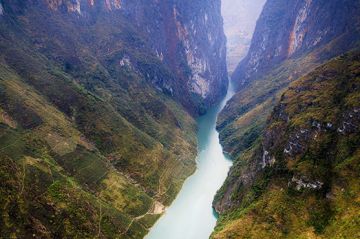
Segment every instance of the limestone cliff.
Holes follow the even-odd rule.
[[[209,1],[171,0],[153,1],[144,0],[142,1],[124,1],[124,6],[127,16],[131,18],[147,37],[158,58],[168,66],[174,74],[176,80],[160,82],[156,79],[158,86],[166,89],[172,93],[178,100],[188,107],[193,108],[200,113],[223,97],[227,88],[226,50],[225,46],[226,42],[222,26],[223,26],[220,8],[220,0],[214,0]],[[148,20],[151,17],[152,21]]]
[[[246,84],[250,79],[258,78],[267,73],[267,72],[288,59],[293,59],[307,52],[313,51],[346,34],[352,33],[354,38],[359,28],[359,5],[358,1],[348,1],[334,0],[330,1],[320,0],[293,0],[289,1],[275,0],[270,0],[265,4],[264,9],[258,21],[254,35],[248,55],[239,65],[232,77],[235,83],[239,85]],[[346,43],[341,43],[338,47],[346,47]]]
[[[357,13],[360,5],[359,1],[323,1],[319,0],[307,1],[295,1],[271,0],[266,3],[258,21],[249,52],[246,58],[241,62],[232,76],[232,80],[238,91],[228,103],[219,116],[218,125],[221,140],[226,151],[235,157],[254,142],[263,128],[266,118],[270,113],[282,92],[292,81],[309,72],[333,57],[337,56],[357,46],[360,38],[360,20]]]
[[[163,91],[173,96],[194,114],[204,113],[208,107],[217,102],[224,96],[227,88],[226,47],[226,41],[223,33],[220,0],[204,1],[199,1],[195,3],[191,1],[161,0],[141,0],[137,1],[125,0],[45,0],[50,9],[57,11],[65,11],[76,14],[80,17],[87,17],[94,18],[93,14],[99,14],[99,8],[106,12],[115,12],[128,20],[142,33],[153,52],[171,71],[172,76],[160,76],[155,70],[143,69],[143,76]]]

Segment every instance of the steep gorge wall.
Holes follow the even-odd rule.
[[[147,36],[150,43],[160,60],[170,67],[176,78],[176,80],[168,84],[168,90],[172,92],[178,100],[187,106],[196,105],[198,113],[203,113],[208,107],[221,99],[225,94],[227,87],[226,50],[226,42],[222,26],[223,24],[220,9],[220,0],[204,1],[198,1],[194,2],[189,0],[183,1],[169,0],[171,1],[125,1],[124,6],[126,13]],[[148,20],[151,17],[152,21]]]
[[[259,78],[278,65],[288,59],[297,57],[327,44],[337,38],[347,34],[355,38],[359,27],[359,1],[346,1],[334,0],[330,1],[320,0],[311,0],[301,1],[295,0],[287,1],[276,0],[267,2],[258,21],[254,35],[248,55],[239,65],[233,75],[233,80],[240,87],[252,79]],[[346,43],[342,43],[342,47],[347,48]]]
[[[202,1],[194,3],[190,1],[131,1],[127,0],[87,1],[47,1],[50,8],[58,10],[64,8],[71,12],[75,12],[80,15],[84,15],[95,7],[102,8],[108,11],[118,10],[142,32],[159,60],[166,64],[173,74],[173,79],[169,79],[147,72],[144,76],[158,87],[173,96],[195,114],[202,113],[210,106],[221,99],[225,94],[227,87],[226,50],[225,44],[226,42],[222,26],[221,8],[219,0],[207,1]]]
[[[227,78],[206,78],[207,73],[218,69],[214,62],[218,62],[221,70],[221,34],[211,43],[199,46],[203,36],[214,36],[210,32],[212,25],[193,26],[203,31],[198,35],[187,29],[186,25],[193,19],[204,19],[202,8],[191,2],[178,4],[177,22],[167,9],[158,10],[163,14],[163,23],[171,23],[167,29],[180,29],[184,34],[180,36],[177,30],[169,36],[160,34],[148,33],[138,18],[146,24],[156,21],[157,13],[143,16],[139,8],[150,10],[159,7],[163,8],[168,1],[127,1],[19,0],[1,0],[0,28],[0,176],[2,184],[0,188],[1,218],[0,234],[5,237],[74,238],[142,238],[157,219],[160,213],[175,197],[185,179],[195,170],[196,140],[196,123],[192,116],[204,111],[227,87]],[[215,88],[220,85],[216,92],[205,97],[193,95],[192,81],[204,76],[205,85]],[[163,39],[175,39],[176,46],[184,51],[176,55],[170,53],[174,48],[164,47],[162,56],[157,44]],[[221,12],[217,1],[212,1],[206,11]],[[219,53],[207,64],[204,59],[209,52]],[[186,57],[194,61],[195,67],[191,70]],[[215,15],[213,22],[221,23],[220,15]],[[182,69],[170,62],[183,62]],[[188,50],[184,49],[185,41],[190,41]],[[180,78],[185,68],[188,77]],[[199,20],[193,24],[206,24]],[[223,32],[214,27],[214,31]]]
[[[357,13],[360,5],[359,1],[290,1],[274,0],[267,2],[257,24],[251,46],[248,55],[240,64],[232,76],[232,80],[238,91],[219,116],[218,125],[220,132],[220,137],[226,151],[235,157],[255,140],[263,128],[266,118],[270,113],[282,92],[291,82],[332,58],[345,52],[357,46],[360,36],[359,17]],[[242,143],[238,140],[244,136]]]
[[[171,95],[184,105],[193,114],[202,114],[212,105],[217,102],[225,95],[228,83],[226,61],[226,41],[223,29],[223,23],[221,13],[221,4],[220,0],[194,2],[190,1],[159,1],[155,0],[147,1],[141,0],[137,1],[123,0],[75,0],[40,0],[31,4],[40,4],[44,3],[52,10],[58,12],[66,12],[78,15],[79,18],[95,19],[103,14],[118,15],[135,27],[137,31],[146,42],[141,43],[150,47],[154,54],[168,69],[171,74],[163,75],[157,74],[156,70],[150,69],[146,64],[142,65],[143,74],[146,79],[164,92]],[[14,11],[21,11],[30,1],[21,1],[17,4],[12,4]]]
[[[230,236],[255,238],[275,235],[280,238],[297,238],[303,233],[329,239],[329,235],[348,235],[359,232],[355,230],[358,221],[353,223],[348,233],[340,228],[336,231],[336,218],[340,217],[339,224],[350,223],[344,218],[336,214],[326,214],[333,207],[340,208],[343,202],[352,207],[357,205],[352,203],[358,195],[358,190],[354,191],[353,197],[344,202],[340,195],[330,199],[328,192],[339,186],[335,182],[336,175],[343,175],[342,181],[354,181],[353,171],[342,168],[337,163],[350,160],[344,164],[358,162],[358,138],[354,132],[342,137],[343,123],[333,119],[347,117],[358,117],[356,106],[350,108],[339,106],[340,102],[348,102],[351,94],[358,94],[357,78],[358,51],[329,61],[331,59],[358,48],[360,39],[360,20],[359,15],[360,1],[314,1],[294,1],[268,0],[258,22],[248,55],[239,65],[232,77],[238,91],[225,107],[219,116],[217,127],[220,132],[220,140],[225,149],[235,160],[228,177],[214,200],[214,206],[221,216],[213,238],[226,238]],[[302,207],[316,198],[318,206]],[[301,123],[314,128],[303,130],[296,127]],[[334,159],[334,155],[341,152],[346,152],[341,160]],[[282,104],[286,97],[292,98],[292,105]],[[322,165],[309,167],[307,159]],[[354,214],[342,211],[343,215],[353,218]],[[286,126],[280,124],[276,117],[286,122]],[[289,116],[288,111],[294,112],[293,119]],[[267,148],[279,147],[275,152]],[[305,215],[296,215],[297,210]],[[352,189],[345,187],[345,192]],[[332,146],[338,151],[334,153]],[[350,125],[356,125],[350,120]],[[262,227],[270,228],[265,231]],[[296,222],[290,218],[297,218]],[[352,145],[350,150],[347,144]]]
[[[224,185],[217,195],[214,206],[221,215],[212,238],[268,238],[273,236],[280,238],[356,238],[360,235],[359,206],[358,201],[360,193],[359,183],[360,141],[359,134],[360,106],[359,61],[360,52],[358,50],[336,58],[321,66],[307,75],[293,82],[281,97],[266,124],[265,130],[258,142],[244,152],[235,162]]]

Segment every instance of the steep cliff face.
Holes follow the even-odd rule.
[[[264,126],[266,118],[270,113],[283,91],[292,81],[309,72],[329,59],[356,47],[360,38],[360,20],[357,13],[360,5],[360,1],[292,1],[270,0],[266,4],[257,25],[248,55],[240,64],[232,77],[234,84],[238,87],[238,92],[228,103],[220,115],[218,122],[218,128],[220,132],[220,137],[226,151],[236,157],[243,150],[249,147],[256,139]]]
[[[359,76],[360,52],[356,51],[334,59],[291,84],[282,96],[271,115],[259,142],[242,154],[233,167],[225,184],[218,193],[214,206],[222,215],[212,238],[268,238],[272,237],[281,238],[359,238],[359,203],[360,190],[359,186],[360,138],[360,85]]]
[[[147,36],[152,47],[158,56],[160,60],[170,67],[176,78],[175,81],[165,82],[167,84],[158,86],[166,88],[181,102],[188,108],[194,108],[198,113],[202,113],[212,104],[219,101],[223,97],[226,92],[227,86],[227,78],[225,37],[223,33],[221,11],[221,3],[219,0],[205,1],[205,0],[194,2],[189,0],[183,1],[178,0],[158,1],[144,1],[124,1],[124,6],[126,13]],[[149,17],[154,21],[148,21]]]
[[[332,41],[336,38],[349,33],[354,34],[354,30],[359,28],[359,16],[358,18],[359,5],[359,1],[341,1],[309,0],[303,1],[297,0],[287,1],[277,0],[267,1],[258,23],[256,29],[248,55],[240,64],[234,74],[233,79],[236,84],[242,85],[252,79],[260,77],[287,59],[294,58],[318,48]],[[346,47],[345,42],[343,45],[337,47]]]
[[[140,67],[146,79],[164,92],[171,95],[184,105],[188,110],[195,114],[204,113],[208,107],[217,102],[225,95],[228,83],[226,61],[226,41],[223,29],[220,0],[204,1],[199,1],[195,3],[191,1],[161,1],[153,0],[149,1],[111,0],[75,0],[43,0],[53,11],[73,13],[80,18],[89,18],[93,20],[105,13],[112,15],[120,15],[133,25],[144,40],[144,44],[148,46],[162,63],[169,69],[172,75],[159,75],[156,70],[150,69],[148,65],[144,64]],[[26,2],[20,4],[26,7]]]
[[[193,70],[189,70],[189,78],[181,78],[176,74],[184,69],[173,68],[163,51],[163,58],[154,44],[167,36],[148,34],[130,13],[134,11],[134,1],[104,0],[39,0],[33,1],[11,0],[1,0],[0,31],[0,152],[1,203],[0,234],[5,237],[72,238],[142,238],[159,216],[159,212],[174,199],[183,182],[195,170],[196,139],[195,135],[196,125],[188,111],[197,112],[203,102],[210,102],[221,95],[215,96],[208,95],[197,102],[178,102],[179,95],[190,96],[193,88],[183,87],[192,82]],[[178,23],[164,14],[162,21],[175,23],[168,28],[177,29],[175,24],[184,24],[179,29],[187,29],[189,8],[200,9],[195,3],[189,3],[179,10]],[[213,45],[204,45],[196,56],[205,58],[202,51],[220,53],[211,60],[221,62],[219,37],[214,40]],[[210,88],[227,82],[219,79],[204,77]],[[141,17],[144,22],[156,21],[157,15],[145,15],[137,11],[136,19]],[[189,33],[179,43],[186,40],[196,45],[202,39]],[[204,34],[214,36],[209,24],[207,28],[194,25]],[[206,10],[219,12],[217,1],[213,1]],[[186,59],[176,55],[173,60],[188,63]],[[165,1],[154,1],[150,6],[161,6]],[[139,2],[135,5],[144,7],[149,1]],[[216,14],[214,20],[209,17],[209,21],[221,23]],[[204,74],[216,70],[209,65]],[[180,103],[187,107],[187,111]]]

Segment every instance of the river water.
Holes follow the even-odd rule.
[[[220,104],[210,109],[207,114],[197,119],[199,129],[197,134],[198,142],[197,171],[187,179],[177,197],[164,214],[151,229],[149,233],[145,238],[148,239],[208,239],[216,224],[216,219],[212,207],[212,202],[216,192],[222,185],[232,164],[232,163],[223,153],[219,140],[219,135],[216,129],[216,122],[217,116],[221,110],[225,105],[227,100],[231,98],[234,93],[230,84],[227,95]]]

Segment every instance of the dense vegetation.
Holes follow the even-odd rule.
[[[0,238],[116,238],[142,238],[159,216],[159,212],[174,199],[183,182],[195,169],[196,140],[195,135],[196,125],[192,117],[177,103],[173,100],[168,92],[156,89],[151,79],[173,79],[169,69],[161,62],[134,27],[118,13],[97,9],[82,16],[61,10],[52,11],[43,3],[34,4],[13,1],[4,5],[4,15],[0,15],[0,203]]]
[[[358,173],[358,121],[352,122],[358,115],[358,53],[360,34],[359,1],[319,0],[311,1],[289,0],[268,0],[258,21],[248,55],[238,66],[232,77],[238,91],[221,113],[217,125],[224,148],[234,159],[234,164],[225,183],[217,194],[213,205],[221,216],[213,238],[349,238],[358,237],[358,214],[352,211],[358,211]],[[355,51],[342,57],[335,58],[349,51]],[[352,130],[344,132],[344,127]]]
[[[359,194],[360,136],[359,126],[360,118],[360,52],[356,51],[334,59],[294,82],[290,86],[281,96],[259,139],[255,140],[238,158],[225,184],[219,192],[215,201],[218,210],[222,212],[219,222],[212,237],[219,238],[359,238],[360,214]]]

